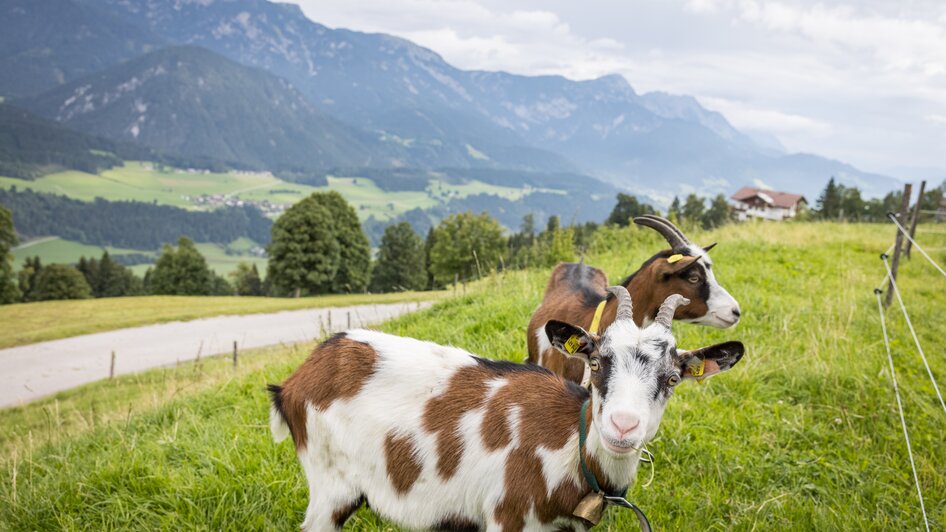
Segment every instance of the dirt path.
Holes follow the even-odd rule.
[[[112,350],[116,352],[115,374],[126,374],[194,359],[199,349],[202,357],[231,352],[235,340],[241,350],[283,343],[311,342],[320,335],[320,327],[336,332],[352,327],[368,326],[432,304],[426,303],[404,303],[311,309],[239,316],[223,316],[183,322],[173,322],[111,331],[4,349],[0,350],[0,364],[4,378],[0,393],[0,408],[19,405],[69,388],[108,377]]]

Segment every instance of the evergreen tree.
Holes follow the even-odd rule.
[[[252,264],[245,262],[241,262],[237,265],[237,269],[229,274],[232,280],[232,285],[237,296],[261,296],[264,294],[263,287],[256,264]]]
[[[704,214],[702,224],[704,228],[712,228],[719,227],[727,223],[730,219],[729,205],[726,199],[722,194],[718,194],[711,203],[709,208]]]
[[[616,225],[622,227],[627,227],[633,218],[639,216],[646,214],[655,214],[654,209],[649,205],[640,203],[635,196],[622,193],[618,193],[616,205],[605,222],[608,225]]]
[[[34,285],[31,292],[31,300],[36,301],[73,299],[86,299],[91,297],[91,290],[84,276],[75,267],[59,264],[52,264],[42,268],[36,276]]]
[[[177,250],[166,243],[151,273],[149,281],[150,293],[158,295],[209,295],[213,291],[214,281],[212,274],[207,265],[206,261],[189,238],[183,236],[179,238]]]
[[[105,250],[100,260],[93,258],[86,259],[84,256],[80,258],[77,268],[83,275],[91,288],[93,297],[116,297],[143,294],[143,285],[141,279],[137,278],[130,269],[114,261]]]
[[[313,194],[291,206],[272,226],[272,241],[268,248],[269,260],[267,277],[278,292],[298,297],[303,294],[323,293],[326,287],[331,285],[338,271],[341,254],[340,245],[335,233],[335,227],[331,211],[319,201],[317,195]]]
[[[21,295],[22,301],[27,302],[35,300],[32,298],[33,289],[36,285],[36,278],[43,266],[39,257],[37,256],[30,258],[28,256],[17,275],[18,283],[18,289]]]
[[[513,267],[524,268],[534,263],[535,231],[535,222],[533,213],[529,213],[523,216],[519,232],[511,235],[508,241],[508,255],[507,266]]]
[[[834,177],[831,177],[826,187],[818,199],[816,205],[816,210],[818,218],[828,220],[833,220],[837,218],[840,212],[841,204],[841,194],[837,185],[836,185]]]
[[[210,274],[211,277],[210,282],[209,294],[215,296],[234,296],[234,287],[229,283],[225,277],[219,275],[211,269]]]
[[[672,221],[678,221],[681,216],[681,204],[679,198],[675,195],[673,200],[669,208],[668,213],[668,218]]]
[[[682,220],[688,223],[702,223],[705,207],[704,199],[691,192],[687,197],[680,214]]]
[[[0,304],[7,304],[15,302],[21,297],[20,291],[15,283],[16,276],[14,275],[13,264],[12,248],[17,244],[18,240],[14,229],[11,211],[0,205]]]
[[[414,231],[410,224],[405,222],[387,226],[381,241],[378,253],[378,258],[372,274],[371,290],[375,292],[387,292],[413,290],[421,290],[426,287],[427,277],[424,265],[425,261],[424,242]]]
[[[434,246],[436,237],[435,227],[431,227],[428,231],[424,246],[425,262],[425,270],[427,277],[427,290],[433,290],[445,286],[437,282],[433,272],[431,258],[431,252]]]
[[[471,279],[488,273],[494,269],[505,247],[502,228],[497,221],[484,212],[479,215],[468,212],[451,215],[442,221],[435,231],[435,241],[431,251],[431,267],[438,283],[445,285],[453,282],[455,276],[462,280]]]
[[[550,267],[560,262],[573,260],[575,255],[574,242],[574,232],[572,228],[560,228],[555,224],[549,223],[550,229],[540,234],[537,240],[536,251],[537,265],[545,267]],[[550,218],[550,223],[554,218],[557,222],[557,217],[554,216]]]
[[[356,212],[338,192],[331,191],[313,194],[317,201],[328,209],[334,222],[335,237],[340,247],[340,252],[338,269],[330,284],[324,287],[323,292],[342,293],[362,292],[367,287],[370,275],[371,259],[370,244],[361,226]]]

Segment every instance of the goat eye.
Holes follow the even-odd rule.
[[[668,377],[667,382],[668,386],[673,386],[677,385],[680,381],[680,377],[676,375],[672,375]]]
[[[593,371],[598,371],[600,368],[600,364],[598,359],[596,358],[592,358],[589,362],[590,369]]]
[[[696,284],[700,282],[700,277],[695,275],[689,277],[688,280],[691,284]]]

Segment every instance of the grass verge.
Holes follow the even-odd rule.
[[[385,294],[351,294],[298,298],[174,296],[150,296],[61,301],[50,301],[0,306],[0,348],[8,347],[135,326],[174,321],[184,321],[220,315],[240,315],[324,307],[438,300],[446,295],[447,291],[405,292]]]

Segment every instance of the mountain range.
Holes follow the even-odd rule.
[[[0,89],[18,104],[74,128],[115,139],[137,142],[175,154],[210,157],[268,169],[325,169],[337,166],[457,168],[583,173],[666,204],[675,193],[729,194],[743,184],[761,184],[814,197],[832,175],[843,184],[858,185],[867,196],[882,194],[897,185],[895,180],[812,154],[785,154],[776,140],[743,134],[720,114],[702,107],[694,98],[657,92],[640,94],[620,75],[576,82],[559,76],[524,76],[501,72],[467,71],[453,67],[432,51],[395,36],[329,28],[307,18],[297,6],[256,0],[12,0],[0,25],[0,32],[15,31],[17,36],[1,38],[0,64],[15,68],[20,81],[0,83]],[[77,26],[56,18],[60,12],[83,24]],[[42,21],[59,32],[54,44]],[[41,57],[43,62],[29,63],[27,57]]]

